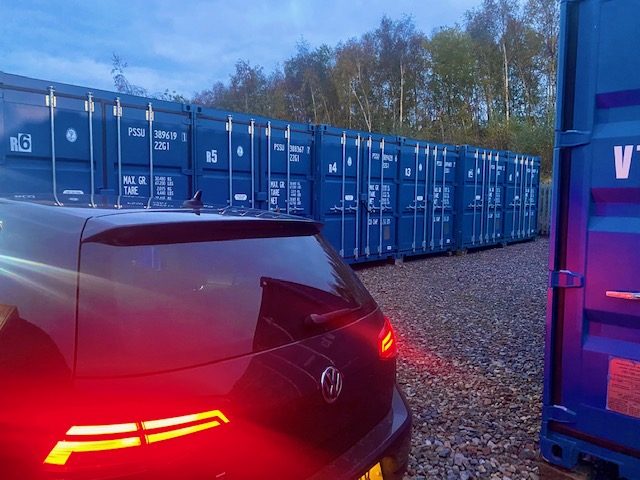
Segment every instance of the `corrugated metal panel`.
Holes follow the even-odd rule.
[[[313,215],[312,207],[313,195],[313,175],[314,171],[312,159],[313,141],[313,131],[310,125],[290,123],[278,120],[266,120],[260,126],[260,136],[259,140],[260,154],[260,182],[261,193],[260,198],[265,198],[269,210],[308,217]]]
[[[540,184],[538,203],[538,233],[542,235],[549,235],[550,231],[551,212],[552,194],[552,187],[550,182]]]
[[[259,160],[258,143],[259,127],[251,116],[198,107],[194,109],[195,155],[196,190],[203,190],[205,202],[220,205],[229,205],[241,207],[256,207],[257,201]]]
[[[317,188],[316,218],[324,223],[323,234],[347,261],[359,261],[362,255],[360,248],[362,226],[361,219],[365,210],[365,202],[361,202],[361,185],[363,145],[362,132],[346,131],[323,125],[315,128],[315,144],[316,174],[321,188]]]
[[[584,455],[614,464],[621,478],[640,478],[640,279],[640,169],[637,164],[640,141],[640,55],[635,42],[640,3],[630,0],[563,1],[561,19],[559,89],[554,166],[554,192],[551,234],[549,306],[547,316],[545,383],[541,437],[541,451],[546,460],[572,469]]]
[[[103,133],[103,108],[101,104],[96,104],[87,90],[60,84],[56,84],[10,75],[2,74],[0,82],[2,86],[3,149],[0,161],[0,190],[5,194],[49,194],[61,202],[69,198],[88,196],[105,188],[106,181],[102,167]],[[82,200],[88,203],[92,202],[89,197]],[[94,107],[89,109],[89,101]]]
[[[118,195],[118,202],[124,202],[130,205],[145,205],[154,200],[161,201],[180,201],[192,196],[191,135],[191,115],[187,105],[128,96],[124,98],[112,94],[107,98],[101,99],[105,145],[103,161],[107,176],[107,187]]]
[[[419,255],[430,251],[430,223],[432,218],[433,178],[431,174],[433,170],[429,168],[432,157],[431,144],[403,138],[400,150],[400,190],[398,210],[399,218],[399,226],[398,241],[399,251],[404,255]]]

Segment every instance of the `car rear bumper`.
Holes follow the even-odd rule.
[[[401,480],[407,467],[411,440],[411,431],[412,415],[405,398],[398,388],[394,386],[391,407],[386,416],[372,429],[345,452],[313,474],[308,480],[357,480],[373,466],[380,463],[384,476],[384,480]],[[197,465],[191,462],[187,464],[182,459],[175,462],[168,461],[162,468],[156,467],[148,470],[142,467],[135,472],[128,468],[126,473],[106,472],[86,472],[75,475],[58,475],[46,476],[47,479],[83,480],[87,478],[105,480],[148,480],[154,480],[174,478],[184,478],[187,470],[189,478],[196,479],[228,478],[232,480],[247,477],[218,469],[205,460],[206,465]],[[280,476],[280,478],[295,478],[290,471]]]
[[[407,466],[411,442],[411,431],[412,415],[404,396],[396,386],[393,394],[392,407],[387,415],[365,436],[342,455],[316,473],[310,480],[325,480],[329,478],[336,480],[354,480],[365,474],[371,467],[380,462],[385,480],[397,480],[402,479]]]

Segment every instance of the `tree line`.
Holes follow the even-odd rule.
[[[221,109],[243,112],[300,122],[327,123],[343,128],[380,132],[445,143],[481,145],[488,148],[505,149],[541,155],[543,176],[550,176],[552,159],[559,19],[559,2],[552,0],[483,0],[478,7],[467,11],[460,24],[440,28],[429,34],[422,32],[410,15],[396,21],[384,16],[377,27],[359,37],[341,42],[334,46],[324,45],[313,47],[303,40],[298,44],[296,52],[280,66],[269,72],[247,60],[239,60],[227,82],[217,82],[188,99],[168,90],[156,97],[192,102]],[[126,63],[114,55],[113,80],[118,91],[141,94],[148,92],[128,83],[124,74]]]

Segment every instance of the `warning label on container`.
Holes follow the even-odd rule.
[[[640,362],[617,358],[611,358],[609,364],[609,370],[607,396],[607,409],[622,414],[635,417],[640,419]]]

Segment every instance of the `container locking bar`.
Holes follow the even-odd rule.
[[[360,191],[360,151],[361,139],[358,133],[355,143],[357,149],[356,152],[356,184],[355,207],[355,212],[356,216],[355,223],[355,233],[354,242],[355,240],[354,257],[357,259],[359,255],[359,225],[360,219],[359,215],[360,209],[359,205]]]
[[[57,195],[57,178],[56,155],[55,132],[55,115],[54,110],[57,104],[54,87],[50,85],[49,89],[49,93],[46,98],[46,104],[49,108],[50,131],[51,151],[52,175],[52,187],[54,200],[56,205],[62,205]]]
[[[286,211],[288,215],[291,211],[291,156],[290,152],[291,144],[291,132],[290,125],[287,125],[285,132],[286,144],[286,174],[287,178],[286,203]]]
[[[255,200],[255,162],[254,141],[255,121],[251,118],[250,123],[248,128],[248,132],[250,137],[250,151],[251,173],[251,207],[256,209]]]
[[[423,197],[424,205],[424,209],[422,213],[422,250],[423,252],[427,250],[427,218],[428,212],[427,212],[429,193],[429,145],[427,142],[427,145],[424,149],[424,193]]]
[[[445,201],[446,179],[446,173],[447,149],[446,145],[443,149],[443,160],[442,158],[443,166],[443,175],[441,197],[441,218],[440,241],[440,247],[443,248],[444,246],[444,241],[445,219]]]
[[[265,129],[265,134],[267,138],[267,185],[268,193],[267,200],[268,204],[267,206],[267,210],[272,211],[272,203],[271,170],[271,123],[269,120]]]
[[[423,226],[423,238],[422,245],[423,251],[426,251],[427,245],[427,233],[428,211],[427,213],[428,205],[428,201],[429,193],[428,195],[429,179],[429,169],[430,151],[430,147],[428,143],[425,148],[425,174],[424,197]]]
[[[341,211],[341,239],[340,256],[344,258],[345,246],[345,213],[346,205],[345,201],[346,173],[346,145],[347,141],[346,132],[343,131],[341,139],[342,151],[342,172],[341,195],[341,201],[339,206]]]
[[[90,206],[95,207],[97,206],[94,201],[95,195],[95,180],[94,149],[93,126],[93,115],[95,110],[95,106],[92,92],[88,92],[86,101],[85,102],[85,109],[88,113],[89,148],[90,172],[90,184],[91,182],[90,191]]]
[[[487,190],[485,182],[486,180],[486,172],[487,152],[485,149],[482,154],[482,177],[480,206],[481,208],[480,218],[480,222],[479,243],[483,244],[485,240],[484,232],[485,214],[485,203],[488,209],[488,202],[484,201],[487,196],[486,190]]]
[[[373,203],[373,199],[371,197],[372,186],[371,181],[372,155],[372,138],[373,137],[369,136],[367,142],[368,155],[367,184],[366,202],[365,204],[367,213],[367,217],[366,226],[367,224],[366,239],[365,254],[368,259],[370,252],[370,226],[371,224],[370,219],[371,207]]]
[[[493,233],[491,238],[495,243],[496,239],[496,227],[498,223],[498,177],[500,174],[500,152],[496,152],[496,181],[495,186],[493,189]]]
[[[414,182],[414,195],[413,206],[409,207],[413,209],[413,230],[412,251],[415,252],[416,250],[417,226],[418,200],[418,193],[419,159],[420,145],[416,142],[415,151],[415,162],[414,173],[415,177]]]
[[[121,120],[123,113],[123,107],[122,109],[120,98],[116,96],[115,103],[113,110],[113,114],[116,118],[117,146],[117,153],[118,175],[118,196],[116,208],[121,208],[121,198],[123,193],[123,189],[122,164],[122,152],[121,129]]]
[[[514,161],[514,193],[512,207],[513,205],[512,218],[511,239],[515,238],[515,233],[516,233],[515,229],[516,223],[515,218],[517,207],[517,202],[518,198],[517,194],[518,188],[518,182],[519,178],[518,173],[518,156],[516,153]]]
[[[232,116],[228,114],[226,126],[228,149],[228,166],[229,178],[228,182],[229,194],[228,202],[229,206],[233,206],[233,162],[232,139],[232,131],[233,129]]]
[[[580,274],[566,270],[560,270],[558,271],[551,271],[549,275],[549,286],[552,288],[578,288],[583,287],[584,283],[584,277]]]
[[[625,300],[640,301],[640,292],[617,291],[606,291],[606,296],[610,298],[623,299]]]
[[[479,151],[480,150],[476,149],[474,157],[474,161],[475,165],[473,173],[474,183],[474,197],[472,205],[473,209],[472,226],[472,237],[471,235],[472,244],[475,245],[476,233],[476,221],[477,223],[476,213],[478,201],[478,194],[477,190],[478,184],[478,169]]]
[[[154,196],[155,185],[154,172],[154,159],[153,155],[154,151],[153,131],[154,113],[152,104],[148,102],[148,106],[145,115],[148,122],[149,136],[149,175],[150,191],[147,206],[149,209]]]
[[[430,247],[433,251],[435,246],[434,242],[435,232],[436,212],[437,208],[437,188],[436,183],[438,148],[436,145],[433,150],[433,171],[432,192],[433,198],[432,203],[431,224]]]
[[[380,143],[380,148],[381,152],[380,154],[381,166],[380,189],[380,203],[379,226],[379,242],[378,253],[381,254],[383,253],[383,216],[384,208],[383,204],[384,190],[384,168],[385,142],[383,137]]]

